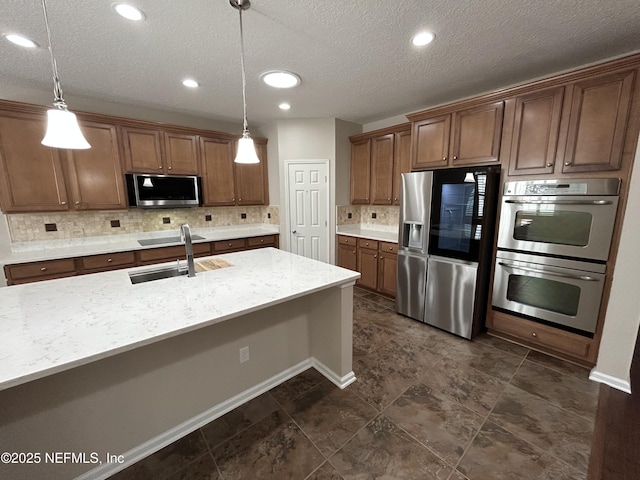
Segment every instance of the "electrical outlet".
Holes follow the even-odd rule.
[[[240,363],[245,363],[245,362],[249,361],[250,357],[249,352],[249,348],[250,347],[247,346],[240,348],[239,353],[240,359]]]

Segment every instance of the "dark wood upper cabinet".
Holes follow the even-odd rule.
[[[204,206],[232,206],[236,204],[233,156],[233,141],[230,139],[212,138],[200,137],[199,142],[201,167],[204,195]]]
[[[394,157],[393,190],[393,204],[398,206],[400,202],[401,182],[401,174],[411,172],[411,129],[395,133],[394,147],[395,149]]]
[[[371,151],[371,178],[370,203],[376,205],[391,205],[393,202],[393,175],[394,171],[393,167],[394,161],[394,133],[372,138]]]
[[[197,147],[198,148],[197,135],[182,134],[169,132],[163,132],[165,160],[164,165],[164,172],[168,174],[179,175],[195,175],[199,174]]]
[[[0,202],[4,213],[43,211],[67,211],[69,207],[63,172],[62,157],[64,151],[44,146],[41,143],[46,127],[46,117],[42,115],[35,115],[17,112],[3,112],[0,116]]]
[[[77,210],[95,210],[124,209],[128,208],[119,152],[116,127],[111,125],[80,121],[81,129],[91,148],[86,150],[69,150],[67,154],[68,160],[66,168],[73,206]]]
[[[236,205],[267,205],[269,201],[268,193],[267,158],[267,154],[266,143],[262,143],[254,138],[254,144],[260,163],[256,164],[234,164],[235,171],[236,201]]]
[[[440,116],[426,119],[413,123],[412,130],[413,147],[411,155],[411,166],[412,170],[421,170],[447,166],[448,162],[450,130],[451,126],[451,115]]]
[[[620,168],[631,103],[636,70],[607,75],[575,83],[569,86],[571,99],[566,147],[564,154],[562,172],[566,173],[616,170]]]
[[[500,101],[494,103],[455,112],[452,116],[452,141],[450,151],[452,155],[452,166],[460,166],[474,164],[484,164],[498,161],[502,129],[504,102]]]
[[[369,204],[370,189],[371,181],[371,139],[366,139],[351,143],[350,184],[351,204]]]
[[[553,173],[558,143],[559,129],[564,90],[564,86],[556,88],[521,96],[515,99],[515,113],[511,147],[508,155],[509,175],[527,175]]]
[[[162,143],[161,133],[159,130],[129,127],[128,125],[121,128],[126,171],[132,173],[150,173],[163,174]]]

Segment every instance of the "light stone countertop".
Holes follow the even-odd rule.
[[[233,266],[199,273],[191,279],[185,276],[163,279],[134,285],[130,283],[128,272],[158,268],[158,265],[133,268],[0,288],[0,321],[3,333],[0,340],[0,390],[4,389],[220,322],[334,286],[352,283],[359,277],[359,273],[272,248],[264,248],[215,256],[229,262]]]
[[[141,246],[137,240],[156,238],[180,236],[179,227],[175,229],[151,232],[52,240],[16,243],[11,246],[11,252],[0,253],[0,265],[30,262],[119,252],[180,245],[180,242]],[[226,226],[206,228],[192,228],[190,233],[204,237],[204,240],[194,240],[193,244],[197,243],[274,234],[279,234],[279,226],[267,224],[251,224],[247,225]]]
[[[398,242],[398,226],[383,226],[368,224],[353,224],[351,225],[338,225],[336,229],[337,234],[382,241],[396,243]]]

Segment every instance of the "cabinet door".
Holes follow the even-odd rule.
[[[208,138],[200,137],[200,158],[202,175],[204,206],[216,206],[235,205],[235,189],[233,159],[232,157],[233,151],[232,141],[230,139]]]
[[[165,173],[179,175],[198,175],[197,138],[195,135],[187,135],[168,132],[164,132],[165,161]]]
[[[1,113],[0,118],[0,199],[2,210],[6,213],[19,212],[64,211],[69,209],[61,162],[61,150],[44,146],[41,143],[46,127],[46,120],[44,116],[10,113]]]
[[[264,205],[268,204],[268,187],[266,146],[255,141],[254,143],[260,163],[256,164],[234,164],[236,183],[236,201],[237,205]]]
[[[351,143],[350,182],[350,188],[351,204],[369,204],[370,184],[371,168],[370,164],[371,156],[371,139]]]
[[[415,122],[412,127],[412,138],[413,146],[411,156],[411,166],[412,170],[421,170],[446,166],[448,162],[451,115],[445,115]]]
[[[161,132],[157,130],[128,127],[122,127],[122,139],[124,150],[126,171],[133,173],[154,173],[159,174],[163,173],[161,142]]]
[[[361,278],[358,280],[358,284],[373,289],[377,289],[378,265],[378,254],[377,249],[375,250],[364,248],[357,248],[358,262],[358,270],[361,274]]]
[[[357,247],[343,244],[338,244],[337,261],[337,265],[341,267],[355,271],[357,271],[357,261],[356,248]]]
[[[394,157],[393,190],[393,205],[400,205],[401,180],[401,174],[411,172],[411,129],[403,132],[399,132],[395,134],[394,145]]]
[[[372,139],[371,164],[371,178],[370,203],[377,205],[392,205],[393,178],[394,134],[388,134]]]
[[[92,147],[86,150],[68,150],[68,156],[67,171],[73,206],[77,210],[92,210],[127,209],[127,203],[117,139],[116,127],[112,125],[81,121],[81,128],[85,137]]]
[[[632,95],[635,71],[630,71],[605,76],[576,83],[571,86],[571,107],[566,149],[563,164],[563,173],[618,170],[620,166]]]
[[[452,162],[454,166],[473,164],[483,164],[498,161],[502,128],[504,104],[502,101],[453,113],[452,124],[452,140],[451,144]]]
[[[397,287],[396,283],[397,275],[397,254],[383,251],[381,250],[379,254],[378,277],[378,290],[382,293],[395,297]]]
[[[524,175],[553,173],[558,143],[558,136],[563,97],[564,87],[560,87],[517,97],[515,107],[515,116],[509,162],[509,175]]]

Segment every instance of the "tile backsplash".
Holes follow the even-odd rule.
[[[365,224],[391,226],[397,226],[399,221],[399,206],[361,205],[346,205],[337,207],[337,225]],[[351,213],[351,218],[348,217]]]
[[[181,224],[188,223],[192,228],[255,224],[261,223],[279,225],[279,206],[252,206],[250,207],[227,207],[147,210],[139,209],[105,211],[10,214],[6,215],[12,242],[23,242],[44,240],[138,233],[165,230],[177,230]]]

